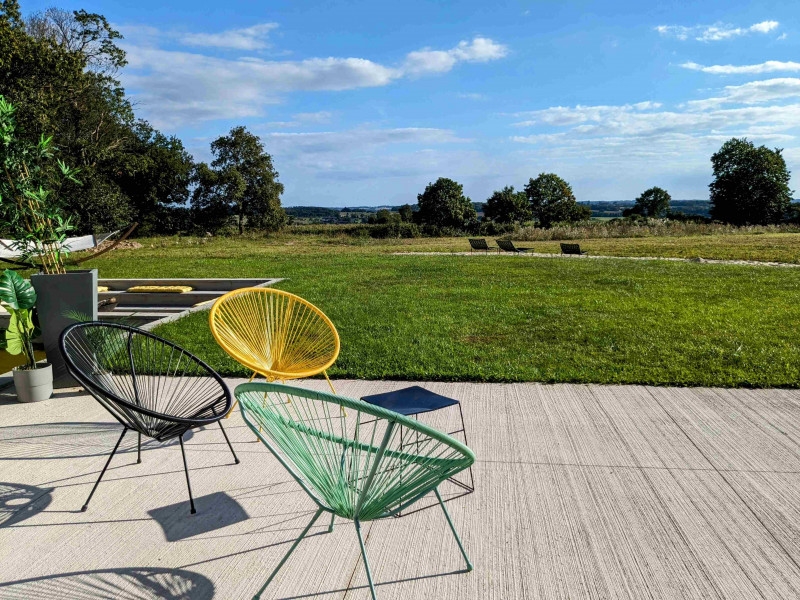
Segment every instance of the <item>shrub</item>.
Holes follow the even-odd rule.
[[[360,239],[416,238],[423,236],[420,227],[414,223],[398,222],[385,224],[331,224],[309,225],[294,225],[286,228],[287,233],[299,235],[320,235],[334,238],[348,237]]]
[[[514,223],[499,223],[492,221],[485,221],[481,223],[477,233],[484,236],[496,236],[513,232],[518,228]]]
[[[379,225],[372,228],[369,233],[370,237],[378,239],[395,238],[416,238],[421,237],[421,232],[419,228],[415,223],[399,222],[393,222],[385,224]]]

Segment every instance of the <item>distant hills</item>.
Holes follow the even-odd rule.
[[[621,217],[623,210],[634,206],[635,202],[631,200],[627,201],[605,201],[581,202],[581,204],[587,205],[591,208],[593,217]],[[688,215],[696,215],[706,217],[710,217],[710,202],[707,200],[671,200],[670,207],[673,212],[684,213]]]
[[[297,223],[355,223],[366,222],[370,216],[380,210],[384,209],[396,212],[401,207],[385,205],[381,206],[316,207],[312,206],[305,206],[285,207],[286,213]],[[623,210],[634,205],[634,200],[624,200],[620,201],[596,201],[580,202],[591,207],[593,217],[602,218],[621,217]],[[672,200],[671,209],[675,212],[680,212],[691,215],[709,216],[710,204],[708,200]],[[479,214],[483,214],[483,202],[473,202],[474,207]]]

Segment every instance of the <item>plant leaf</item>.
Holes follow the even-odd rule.
[[[35,304],[37,299],[35,290],[29,281],[25,280],[14,270],[6,269],[0,277],[0,300],[13,309],[31,309]]]
[[[27,346],[27,342],[31,339],[34,328],[31,311],[25,309],[12,312],[8,328],[6,332],[6,351],[10,354],[15,355],[24,353]]]

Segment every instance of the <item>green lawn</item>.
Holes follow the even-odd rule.
[[[330,375],[340,377],[439,380],[578,382],[738,386],[797,386],[800,381],[800,347],[797,333],[800,322],[800,269],[645,261],[443,256],[394,256],[386,244],[347,244],[302,238],[269,240],[214,239],[206,244],[145,239],[145,248],[133,251],[115,251],[90,263],[105,277],[288,277],[279,287],[301,295],[321,307],[336,324],[342,339],[342,353]],[[160,328],[157,332],[192,350],[226,375],[247,375],[216,346],[208,330],[206,311]]]

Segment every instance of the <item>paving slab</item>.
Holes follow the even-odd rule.
[[[683,389],[651,388],[650,393],[701,454],[718,470],[785,471],[800,472],[800,448],[794,440],[788,438],[782,431],[784,420],[795,428],[800,420],[800,406],[795,399],[795,408],[778,413],[753,400],[747,390],[737,390],[690,388]]]
[[[722,390],[579,385],[419,383],[431,390],[462,401],[469,443],[479,459],[474,467],[476,492],[466,495],[449,482],[441,490],[476,570],[468,573],[438,506],[363,525],[363,531],[380,598],[570,599],[641,598],[800,598],[800,467],[797,450],[800,437],[800,390]],[[179,445],[146,441],[141,464],[136,464],[136,436],[128,433],[85,514],[79,511],[121,430],[99,404],[78,389],[60,391],[53,400],[33,405],[18,405],[6,389],[0,397],[0,599],[59,598],[251,598],[314,513],[313,504],[235,413],[223,422],[242,462],[236,466],[217,426],[187,434],[186,451],[199,514],[190,516]],[[267,591],[263,598],[370,598],[353,523],[338,519],[333,533],[327,533],[327,522],[317,523]],[[337,391],[352,398],[409,386],[408,382],[334,381]],[[461,427],[457,410],[423,416],[431,424],[448,432]],[[297,384],[324,391],[328,383],[311,379]]]

